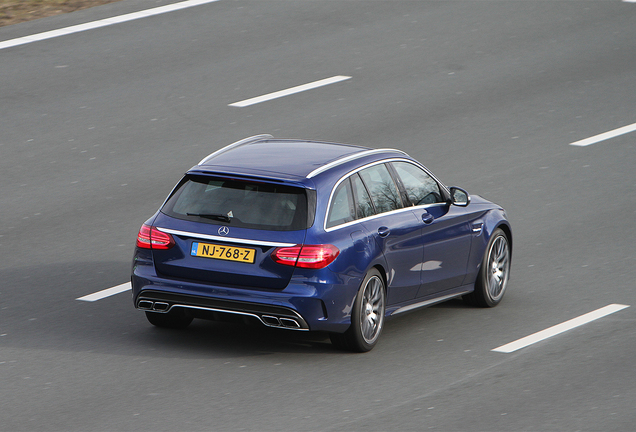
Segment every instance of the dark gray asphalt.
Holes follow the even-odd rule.
[[[636,422],[635,326],[636,320],[636,132],[580,149],[569,143],[636,122],[636,4],[616,1],[506,1],[222,0],[216,3],[0,51],[0,430],[256,430],[261,431],[332,430],[634,430]],[[196,322],[185,333],[153,329],[124,293],[88,304],[74,299],[127,281],[135,236],[142,222],[154,212],[181,174],[207,154],[231,142],[259,133],[401,148],[422,161],[445,182],[501,203],[507,210],[515,231],[512,276],[504,303],[492,310],[474,309],[457,300],[390,320],[376,349],[358,356],[335,351],[324,336],[272,331],[222,323]],[[0,29],[0,41],[166,4],[152,0],[125,0],[102,7]],[[625,310],[511,354],[495,353],[491,349],[612,303],[631,305]],[[352,76],[350,80],[243,109],[227,104],[336,75]]]

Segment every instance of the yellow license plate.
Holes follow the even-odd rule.
[[[254,263],[255,260],[256,250],[247,248],[231,247],[213,244],[193,242],[191,250],[191,256],[203,257],[217,259],[248,263]]]

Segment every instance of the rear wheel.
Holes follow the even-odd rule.
[[[481,307],[495,307],[501,300],[505,292],[509,276],[511,251],[510,251],[509,240],[503,230],[498,228],[493,232],[487,248],[481,266],[478,277],[475,283],[475,291],[465,297],[470,302]]]
[[[146,311],[146,316],[149,322],[155,326],[163,328],[180,329],[187,328],[194,318],[187,313],[183,308],[176,308],[166,313],[161,313]]]
[[[378,270],[374,268],[369,271],[365,277],[357,294],[351,316],[352,323],[348,330],[343,334],[333,333],[329,336],[332,342],[336,347],[357,352],[366,352],[371,350],[375,346],[383,328],[386,303],[386,291],[384,282]]]

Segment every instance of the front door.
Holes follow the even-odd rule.
[[[464,209],[449,204],[438,182],[427,172],[421,167],[413,163],[400,161],[391,163],[399,185],[404,194],[404,199],[422,224],[423,258],[418,267],[421,272],[421,284],[416,297],[426,297],[461,285],[465,276],[470,247],[471,235]]]
[[[422,283],[416,297],[424,297],[442,292],[449,289],[455,288],[461,285],[465,276],[469,255],[472,233],[468,225],[467,217],[462,208],[450,205],[432,206],[426,209],[413,210],[417,213],[425,213],[427,218],[433,217],[432,222],[426,224],[422,230],[423,235],[424,257],[421,265]]]

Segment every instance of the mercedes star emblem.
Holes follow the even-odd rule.
[[[218,234],[222,236],[225,236],[229,234],[229,228],[226,226],[221,226],[218,230]]]

